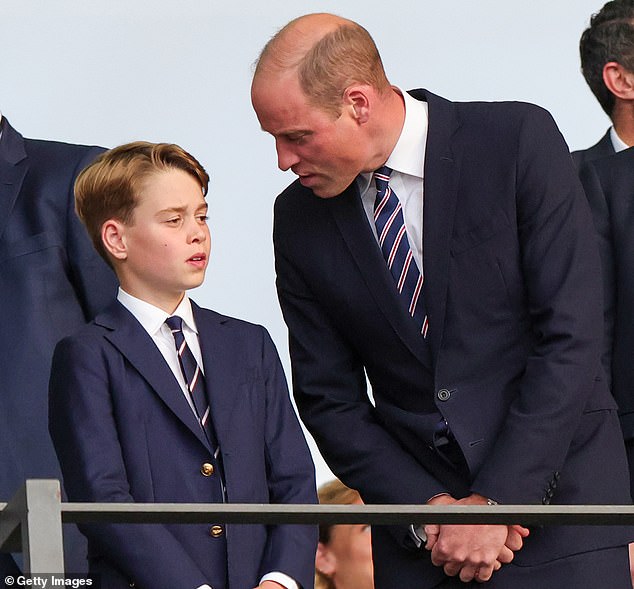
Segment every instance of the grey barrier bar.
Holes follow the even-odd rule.
[[[272,524],[362,523],[374,525],[401,525],[415,522],[467,524],[484,523],[538,525],[634,525],[634,505],[548,505],[442,506],[399,505],[310,505],[125,503],[61,503],[59,480],[28,480],[8,503],[0,503],[0,550],[24,552],[25,573],[63,573],[62,523],[205,523],[220,522],[232,524]]]
[[[485,523],[537,525],[549,524],[602,525],[634,524],[634,506],[597,505],[589,506],[573,505],[565,506],[511,505],[477,506],[365,505],[315,505],[219,504],[103,503],[99,504],[77,503],[65,503],[61,505],[62,519],[65,523],[100,523],[109,522],[132,523],[209,523],[217,521],[225,523],[256,523],[311,524],[362,523],[376,525],[386,524],[395,525],[415,522],[436,523]]]
[[[25,484],[14,496],[0,513],[0,547],[13,551],[19,545],[24,557],[24,573],[64,573],[62,534],[61,500],[60,483],[56,480],[27,480]]]

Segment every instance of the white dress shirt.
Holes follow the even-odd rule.
[[[181,369],[171,329],[164,323],[171,315],[149,303],[131,295],[120,288],[117,297],[120,303],[131,312],[150,336],[161,353],[181,387],[182,392],[195,415],[196,411],[190,396],[184,376]],[[183,332],[186,342],[204,375],[205,371],[202,359],[198,337],[198,333],[193,316],[189,298],[185,295],[172,315],[178,316],[183,319]]]
[[[405,120],[400,136],[385,165],[392,169],[389,184],[401,203],[408,241],[418,268],[423,274],[423,192],[424,164],[428,126],[428,108],[427,103],[415,99],[405,92],[398,90],[404,98],[405,106]],[[374,207],[376,196],[376,188],[371,172],[362,174],[357,179],[357,184],[369,223],[378,242],[374,220]]]
[[[401,203],[408,241],[415,261],[423,276],[423,194],[424,164],[428,126],[428,108],[427,103],[415,99],[405,92],[399,90],[405,101],[405,118],[402,130],[397,142],[385,165],[392,169],[389,184]],[[357,182],[364,208],[374,235],[378,242],[378,237],[374,220],[374,207],[377,191],[371,172],[358,176]],[[423,525],[409,525],[410,538],[417,548],[422,549],[427,540]]]
[[[173,336],[169,327],[164,323],[169,316],[180,316],[183,320],[183,335],[201,370],[204,375],[204,368],[198,336],[198,332],[193,315],[190,299],[185,295],[175,310],[171,315],[149,303],[133,296],[119,288],[117,297],[120,303],[133,314],[155,343],[180,385],[183,393],[193,413],[198,416],[190,396],[185,379],[180,366]],[[297,582],[284,573],[273,571],[263,576],[259,583],[269,580],[277,582],[287,589],[299,589]],[[208,585],[203,585],[196,589],[213,589]]]
[[[610,138],[615,152],[619,152],[629,148],[630,146],[625,143],[618,135],[613,126],[610,129]]]

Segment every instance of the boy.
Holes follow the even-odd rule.
[[[117,301],[79,333],[61,341],[55,350],[50,385],[50,428],[70,501],[109,502],[316,503],[314,471],[308,448],[289,400],[284,377],[274,345],[265,329],[197,307],[184,292],[202,283],[208,262],[210,242],[205,198],[209,177],[198,162],[176,145],[135,142],[107,151],[82,173],[76,183],[76,208],[97,250],[115,270],[121,286]],[[134,586],[146,589],[249,589],[259,584],[260,589],[311,587],[316,545],[316,529],[309,526],[224,525],[102,524],[82,527],[89,542],[90,572],[99,574],[104,589]]]

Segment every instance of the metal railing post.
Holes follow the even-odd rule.
[[[24,486],[19,489],[0,514],[0,545],[6,550],[19,551],[20,545],[24,560],[23,568],[25,574],[35,574],[48,573],[63,574],[64,570],[63,553],[60,482],[56,480],[27,480]]]

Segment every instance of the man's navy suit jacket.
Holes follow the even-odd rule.
[[[574,162],[578,169],[581,170],[585,164],[591,161],[611,155],[615,153],[614,147],[610,135],[610,130],[608,129],[604,136],[594,145],[588,149],[575,151],[571,154]]]
[[[611,379],[612,391],[618,405],[625,440],[634,439],[634,364],[633,360],[634,340],[634,147],[617,154],[590,162],[579,172],[594,215],[595,224],[599,234],[602,256],[605,311],[605,334],[603,356],[604,366],[608,375]]]
[[[67,492],[71,501],[124,502],[210,502],[213,477],[202,476],[201,466],[209,461],[212,451],[172,372],[149,335],[129,311],[117,301],[80,332],[63,340],[56,348],[51,376],[50,405],[50,430],[62,467]],[[212,417],[221,450],[228,502],[236,503],[316,503],[313,463],[287,391],[284,375],[273,343],[264,328],[204,310],[192,304],[198,330]],[[101,574],[104,588],[125,588],[133,581],[137,587],[163,589],[193,589],[214,579],[214,541],[207,524],[159,525],[110,525],[83,526],[88,538],[90,569]],[[317,536],[316,526],[228,525],[226,533],[229,587],[250,589],[258,584],[261,575],[274,570],[288,574],[304,587],[312,587]]]
[[[614,402],[601,375],[599,352],[602,325],[600,284],[592,278],[601,271],[589,208],[566,146],[550,115],[536,106],[514,103],[452,103],[420,89],[411,94],[428,103],[429,125],[424,169],[423,296],[429,320],[428,338],[424,341],[402,304],[365,215],[355,183],[336,198],[321,199],[295,181],[276,200],[274,234],[278,291],[290,338],[294,391],[300,414],[334,473],[350,486],[359,490],[366,503],[420,503],[445,490],[459,497],[474,491],[505,504],[629,503],[627,468]],[[408,528],[385,531],[378,527],[372,530],[377,587],[433,587],[443,572],[432,566],[425,550],[417,556],[407,552]],[[535,528],[515,558],[517,564],[533,564],[600,547],[625,543],[627,530],[611,528]],[[428,413],[437,411],[446,419],[465,456],[470,472],[468,479],[444,468],[421,434]],[[374,405],[366,396],[366,375],[372,387]]]
[[[74,212],[73,184],[77,174],[101,152],[101,148],[25,139],[3,117],[0,126],[2,133],[0,141],[0,323],[3,335],[0,341],[0,453],[2,457],[0,469],[0,501],[7,501],[27,478],[60,478],[60,471],[47,428],[48,381],[52,354],[57,341],[82,326],[116,297],[116,280],[115,275],[95,251],[83,226]],[[85,541],[74,531],[83,546],[66,545],[68,571],[75,572],[85,571]]]

